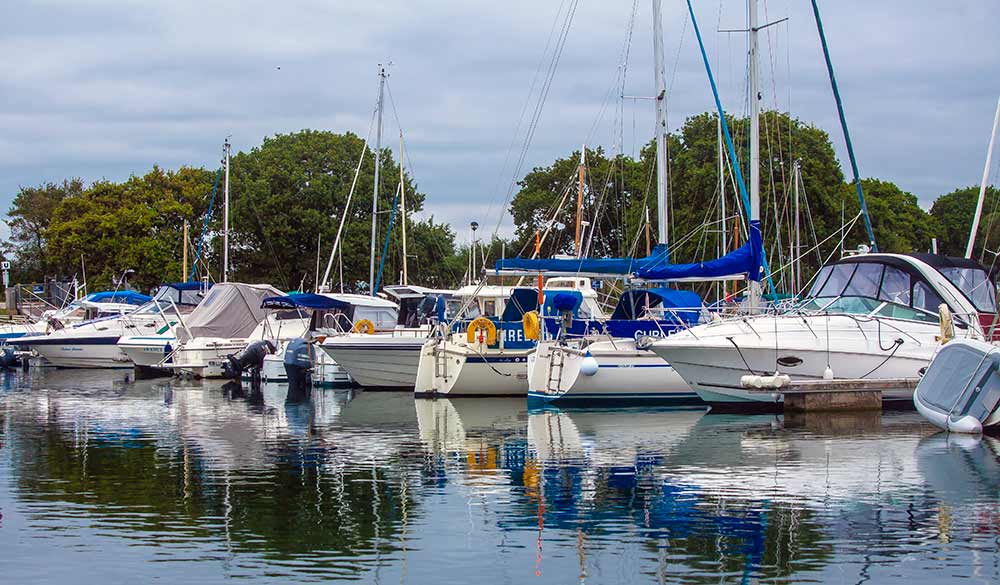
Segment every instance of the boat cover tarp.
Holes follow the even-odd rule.
[[[281,296],[281,291],[269,285],[257,285],[237,283],[221,283],[215,285],[200,304],[184,320],[185,327],[177,328],[178,341],[185,342],[192,337],[205,337],[236,338],[247,337],[266,316],[266,312],[261,306],[262,300],[268,297]]]
[[[121,290],[117,291],[107,291],[92,293],[86,296],[83,300],[92,303],[116,303],[140,305],[148,302],[153,299],[146,295],[130,290]]]
[[[691,291],[660,288],[652,289],[633,289],[622,294],[611,317],[612,320],[633,320],[643,318],[647,308],[660,308],[672,310],[664,313],[675,314],[686,323],[696,323],[699,319],[702,303],[702,299],[698,294]]]
[[[565,273],[603,274],[624,276],[629,275],[648,280],[665,280],[711,278],[746,275],[748,279],[759,281],[761,277],[762,253],[762,240],[759,221],[753,221],[750,227],[750,237],[743,246],[719,258],[703,262],[670,265],[666,248],[659,245],[649,256],[642,258],[616,258],[594,259],[590,258],[548,259],[513,258],[498,260],[495,266],[496,270],[514,270]]]
[[[302,308],[315,310],[320,309],[336,309],[345,310],[351,306],[351,303],[329,296],[312,293],[289,293],[291,294],[265,298],[260,306],[265,309],[289,309]]]

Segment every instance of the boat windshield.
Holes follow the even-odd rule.
[[[996,313],[996,293],[993,284],[985,270],[969,267],[942,267],[938,269],[956,288],[962,291],[969,300],[980,312],[991,313]]]
[[[867,262],[863,263],[844,263],[825,266],[820,270],[805,301],[796,308],[802,310],[857,314],[930,322],[939,322],[938,310],[943,301],[931,286],[925,281],[891,265]]]

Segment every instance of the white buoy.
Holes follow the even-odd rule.
[[[832,368],[828,365],[827,366],[824,371],[823,375],[823,379],[826,380],[833,380],[834,376]]]
[[[581,362],[580,369],[580,373],[586,376],[593,376],[599,371],[599,365],[597,360],[588,352]]]

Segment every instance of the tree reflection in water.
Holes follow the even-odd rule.
[[[56,372],[6,373],[0,396],[0,511],[13,518],[0,533],[0,546],[14,539],[36,543],[19,551],[13,574],[46,565],[42,544],[61,543],[59,563],[100,577],[102,569],[85,559],[101,552],[125,565],[138,548],[140,558],[175,561],[189,568],[166,569],[179,578],[196,566],[202,575],[306,580],[336,577],[419,582],[519,581],[534,575],[545,582],[658,580],[668,582],[873,580],[895,576],[917,581],[973,572],[997,579],[997,497],[1000,475],[995,439],[960,440],[931,434],[913,413],[831,419],[715,416],[696,410],[527,410],[522,399],[413,400],[407,393],[313,390],[308,395],[288,396],[284,386],[264,386],[255,401],[249,392],[212,382],[161,380],[130,381],[120,374]],[[102,550],[78,556],[72,546],[81,539],[101,542]],[[141,563],[129,566],[139,575],[148,570]]]

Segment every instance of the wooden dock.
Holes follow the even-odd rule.
[[[882,394],[884,390],[914,389],[920,378],[888,378],[879,379],[790,380],[779,387],[761,387],[745,386],[748,392],[758,393],[779,394],[784,397],[784,410],[793,412],[881,410],[882,406]]]

